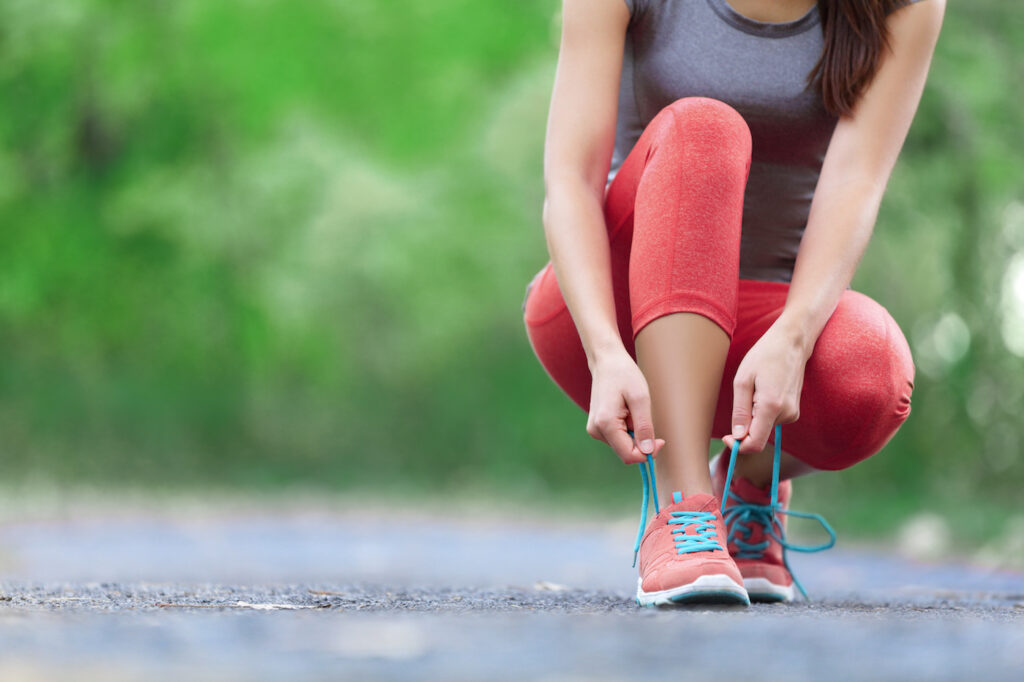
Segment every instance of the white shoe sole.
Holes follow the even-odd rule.
[[[793,601],[795,594],[794,585],[787,586],[775,584],[764,578],[748,578],[744,580],[744,585],[751,601],[766,602],[788,602]]]
[[[646,592],[642,590],[642,578],[638,578],[637,595],[636,600],[639,606],[651,606],[692,603],[738,604],[749,605],[750,600],[746,589],[724,574],[702,575],[690,584],[660,591]]]

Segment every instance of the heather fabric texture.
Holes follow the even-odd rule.
[[[746,119],[752,134],[752,164],[744,198],[740,274],[741,278],[789,282],[826,151],[838,118],[827,112],[816,89],[807,86],[806,78],[821,54],[824,44],[817,4],[797,20],[779,23],[757,21],[737,12],[726,0],[625,0],[631,16],[626,35],[619,94],[616,139],[607,180],[610,184],[644,129],[658,112],[673,101],[688,96],[708,96],[728,103]]]
[[[657,114],[629,154],[605,196],[604,215],[609,237],[613,289],[619,333],[628,352],[635,358],[635,335],[654,318],[679,311],[701,314],[718,324],[731,338],[711,435],[717,438],[731,431],[732,382],[742,358],[782,313],[790,283],[747,279],[738,276],[743,191],[750,167],[750,132],[741,116],[727,104],[711,98],[693,97],[676,100]],[[891,314],[871,297],[847,288],[822,332],[806,365],[798,421],[785,425],[787,452],[816,468],[836,470],[848,467],[881,450],[909,415],[915,370],[907,341]],[[524,321],[531,346],[548,375],[585,412],[589,410],[591,377],[582,344],[550,261],[531,279],[523,305]]]

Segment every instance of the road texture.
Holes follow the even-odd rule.
[[[842,546],[817,555],[792,555],[792,562],[814,601],[783,605],[641,609],[634,605],[635,574],[631,564],[636,520],[544,520],[541,514],[424,513],[413,501],[371,509],[337,509],[299,503],[286,507],[127,509],[76,510],[6,519],[0,529],[0,679],[159,680],[399,679],[404,680],[553,680],[678,679],[903,680],[1024,680],[1024,575],[955,563],[915,563],[882,551]]]

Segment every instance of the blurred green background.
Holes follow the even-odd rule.
[[[543,139],[560,31],[557,0],[392,0],[376,3],[318,0],[0,0],[0,474],[8,485],[43,480],[61,484],[269,490],[290,486],[391,495],[495,495],[524,503],[554,501],[635,511],[640,477],[584,432],[586,416],[548,379],[527,342],[520,309],[526,283],[548,261],[541,224]],[[801,481],[797,506],[825,512],[843,532],[876,537],[922,509],[941,514],[966,538],[996,537],[1020,511],[1024,362],[1024,22],[1017,2],[979,0],[950,3],[924,97],[886,195],[871,246],[852,285],[883,303],[907,332],[918,369],[912,416],[882,453],[851,470]]]

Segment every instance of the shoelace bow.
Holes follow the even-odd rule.
[[[764,533],[778,542],[782,548],[783,563],[803,597],[809,601],[807,593],[789,565],[787,551],[816,552],[831,548],[836,543],[836,534],[822,515],[783,509],[778,501],[779,474],[781,459],[781,425],[775,425],[773,468],[770,501],[767,505],[752,503],[738,496],[730,489],[740,441],[733,443],[721,506],[721,511],[725,525],[729,529],[726,544],[734,544],[741,549],[736,556],[740,558],[761,559],[771,542],[766,539],[758,543],[747,543],[753,533],[750,524],[758,524],[764,527]],[[779,513],[818,521],[830,536],[830,540],[817,546],[802,546],[789,543],[785,538],[785,531],[778,517]],[[642,515],[634,550],[634,567],[647,520],[648,498],[653,491],[656,513],[659,513],[657,492],[652,455],[648,455],[640,467],[643,490]],[[715,541],[710,539],[706,530],[699,536],[683,536],[695,539],[687,545],[686,552],[722,548]],[[673,512],[673,516],[699,514],[701,512]],[[726,503],[730,498],[737,503],[726,509]],[[689,524],[698,521],[695,517],[690,516]],[[713,514],[705,513],[709,518],[713,525]],[[635,437],[632,430],[627,430],[631,437]],[[743,532],[743,538],[736,537],[739,532]]]

